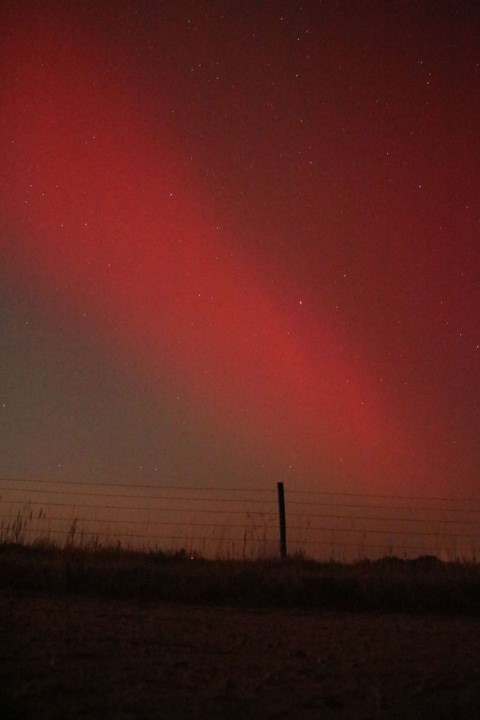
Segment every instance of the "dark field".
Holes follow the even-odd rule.
[[[185,555],[144,555],[122,551],[81,551],[2,546],[0,553],[0,716],[2,720],[26,718],[53,719],[224,718],[234,720],[257,718],[374,718],[451,719],[480,717],[480,650],[479,575],[477,565],[447,564],[425,559],[412,564],[393,559],[350,566],[314,563],[303,560],[241,562],[189,560]]]
[[[88,718],[119,720],[147,718],[169,719],[326,718],[389,718],[436,719],[477,718],[480,707],[480,623],[479,618],[310,612],[159,605],[153,603],[73,597],[20,597],[3,592],[0,603],[3,644],[0,653],[0,670],[4,688],[3,718],[73,719]]]

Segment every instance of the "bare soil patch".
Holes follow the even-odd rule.
[[[78,597],[19,596],[6,591],[0,595],[0,675],[2,682],[3,718],[132,720],[137,719],[227,719],[281,718],[286,719],[340,718],[439,719],[478,718],[480,709],[480,621],[479,617],[384,615],[284,610],[269,611],[212,607],[161,605],[152,603]]]

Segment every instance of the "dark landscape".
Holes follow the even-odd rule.
[[[468,718],[477,717],[480,705],[480,569],[475,563],[443,563],[430,556],[411,561],[394,558],[350,564],[320,563],[300,557],[251,561],[203,560],[186,553],[136,552],[119,549],[34,547],[5,543],[0,547],[0,609],[2,641],[0,655],[2,719],[120,718]]]

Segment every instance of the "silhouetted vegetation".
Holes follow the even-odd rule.
[[[20,593],[74,594],[161,602],[242,606],[295,607],[357,611],[438,613],[478,613],[480,609],[480,566],[473,563],[448,563],[431,556],[408,560],[392,557],[346,564],[335,562],[318,562],[299,555],[285,559],[231,560],[206,560],[184,550],[170,552],[158,550],[143,552],[114,547],[76,547],[72,545],[61,548],[47,542],[32,544],[5,542],[0,544],[0,589],[8,589]]]

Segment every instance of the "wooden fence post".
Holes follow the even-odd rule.
[[[277,485],[278,496],[279,516],[280,542],[280,554],[282,559],[286,559],[287,555],[286,524],[285,508],[284,487],[283,482],[278,482]]]

